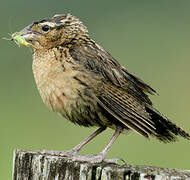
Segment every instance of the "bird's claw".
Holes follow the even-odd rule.
[[[39,150],[41,151],[37,151],[41,154],[45,154],[55,156],[69,157],[72,161],[91,162],[89,163],[102,163],[100,162],[111,163],[118,164],[119,162],[117,161],[120,161],[125,164],[125,163],[124,159],[120,158],[106,159],[105,159],[103,154],[99,153],[101,154],[95,155],[81,155],[77,153],[78,152],[74,150],[60,151],[43,150]]]
[[[124,159],[120,158],[118,158],[108,159],[104,158],[104,156],[100,154],[96,155],[81,155],[77,154],[73,156],[70,158],[74,161],[90,162],[91,163],[99,163],[103,162],[108,163],[118,164],[119,162],[117,161],[121,161],[123,165],[124,163],[125,165],[125,163]]]
[[[102,162],[104,158],[102,157],[104,156],[98,155],[80,155],[78,154],[73,156],[70,158],[74,161],[88,162],[93,163],[98,163]]]
[[[111,159],[104,159],[103,162],[116,164],[120,164],[121,161],[121,164],[126,164],[125,160],[122,158],[113,158]]]
[[[75,156],[77,153],[77,151],[73,150],[62,151],[58,151],[44,150],[39,150],[38,152],[41,154],[46,154],[54,156],[59,156],[68,157]]]

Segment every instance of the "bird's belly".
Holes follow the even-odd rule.
[[[89,104],[84,100],[76,93],[76,95],[73,91],[77,90],[76,89],[70,88],[68,87],[64,89],[55,87],[55,88],[50,87],[46,85],[46,91],[45,88],[39,89],[42,98],[44,103],[54,111],[58,113],[64,117],[68,120],[76,124],[83,126],[104,126],[102,121],[100,119],[93,105]],[[67,91],[71,91],[69,96],[68,97]],[[72,94],[74,93],[75,95]]]
[[[40,80],[40,83],[36,82],[37,84],[38,89],[44,103],[50,108],[54,111],[60,113],[65,117],[67,116],[65,115],[71,111],[70,109],[71,105],[77,98],[77,92],[76,94],[77,89],[74,87],[73,86],[72,80],[64,79],[63,78],[61,82],[58,81],[59,78],[57,77],[53,78],[47,77],[43,79],[45,80]]]
[[[93,98],[83,95],[85,87],[72,77],[74,76],[72,75],[65,75],[62,71],[61,76],[65,76],[64,77],[60,77],[58,73],[57,74],[55,78],[55,73],[51,74],[52,73],[47,73],[37,77],[35,76],[36,83],[40,94],[44,103],[50,108],[54,111],[60,114],[68,120],[69,120],[74,123],[83,126],[103,126],[103,122],[99,119],[98,113],[95,109],[96,104],[90,103],[88,102],[93,100],[91,99]]]

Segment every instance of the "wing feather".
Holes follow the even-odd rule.
[[[150,93],[153,94],[156,92],[150,86],[145,83],[140,79],[130,73],[115,60],[111,55],[98,45],[95,43],[91,42],[88,46],[83,45],[75,47],[76,48],[71,48],[69,52],[74,61],[83,66],[80,67],[85,68],[85,70],[96,72],[95,73],[100,75],[105,79],[103,80],[108,81],[110,82],[116,86],[121,88],[129,93],[137,99],[138,101],[145,102],[151,105],[152,103],[146,93]]]
[[[109,119],[111,117],[107,115],[108,118],[107,120],[116,125],[115,120],[125,127],[133,130],[147,138],[149,137],[149,135],[153,136],[164,142],[169,142],[176,141],[178,135],[188,139],[190,138],[190,135],[173,123],[168,119],[159,113],[156,109],[152,107],[152,103],[148,97],[147,93],[154,94],[157,92],[149,86],[140,79],[134,75],[130,73],[123,67],[107,52],[102,48],[92,41],[91,41],[86,44],[71,48],[69,51],[72,58],[74,64],[77,64],[77,70],[81,72],[85,78],[81,77],[77,77],[77,80],[80,80],[89,90],[88,92],[92,98],[96,100],[99,105],[110,114],[111,114],[114,119]],[[106,116],[106,112],[104,115]]]
[[[131,102],[133,101],[133,97],[129,95],[127,95],[121,88],[120,91],[116,91],[114,86],[107,86],[105,85],[100,96],[97,97],[99,104],[105,109],[113,115],[113,116],[127,127],[133,130],[146,137],[150,134],[156,134],[156,130],[155,125],[151,120],[149,115],[145,110],[143,105],[137,102]],[[123,97],[119,99],[118,98],[118,97]]]

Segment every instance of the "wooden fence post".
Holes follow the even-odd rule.
[[[73,161],[67,157],[55,156],[44,154],[40,154],[39,152],[19,150],[15,150],[14,154],[13,167],[13,180],[80,180],[140,180],[190,180],[190,170],[179,170],[175,169],[163,168],[148,166],[138,166],[126,165],[128,164],[123,165],[104,163],[95,164],[87,162]]]

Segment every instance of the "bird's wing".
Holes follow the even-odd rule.
[[[115,86],[116,85],[104,84],[102,89],[101,90],[100,94],[96,94],[97,100],[100,105],[113,116],[123,124],[127,127],[146,137],[151,134],[156,136],[156,128],[154,123],[149,115],[146,111],[144,104],[140,103],[131,95],[127,93],[122,89]]]
[[[127,127],[146,137],[150,135],[156,137],[160,140],[164,142],[169,142],[176,141],[178,135],[188,139],[190,138],[189,134],[158,112],[154,107],[153,109],[151,102],[146,93],[155,93],[155,91],[141,80],[135,76],[131,74],[124,68],[114,59],[105,51],[99,47],[92,48],[89,46],[84,47],[80,46],[76,50],[71,48],[70,53],[74,61],[79,65],[78,68],[85,72],[80,74],[76,77],[81,83],[86,84],[87,89],[90,89],[89,94],[91,94],[98,104],[110,114],[117,120]]]
[[[81,67],[86,69],[84,70],[92,71],[96,73],[101,75],[104,79],[104,80],[114,84],[114,85],[123,89],[133,96],[139,101],[147,103],[151,105],[152,104],[146,93],[150,93],[153,94],[156,92],[151,87],[135,76],[130,73],[123,67],[107,52],[102,48],[96,44],[91,43],[93,44],[86,46],[85,45],[76,47],[77,48],[70,48],[69,52],[73,59],[79,64],[81,64]]]
[[[74,60],[78,64],[79,70],[86,72],[93,72],[94,78],[99,76],[102,82],[101,85],[101,90],[95,90],[95,97],[100,106],[103,108],[124,125],[129,128],[134,130],[140,134],[146,137],[151,134],[156,136],[156,130],[154,122],[152,122],[150,117],[145,108],[146,103],[151,105],[151,102],[146,93],[153,93],[155,92],[152,88],[136,77],[129,73],[114,59],[105,51],[100,47],[95,44],[93,45],[97,47],[87,46],[83,47],[79,46],[76,48],[70,49],[70,54]],[[78,76],[77,78],[82,82],[88,84],[88,82],[85,82],[85,78]],[[90,87],[90,89],[94,88],[95,89],[99,87]],[[94,86],[98,86],[95,83]],[[90,77],[93,78],[93,76]]]
[[[96,76],[94,76],[95,80],[92,80],[92,74],[88,73],[85,74],[81,73],[82,74],[77,74],[75,77],[80,83],[85,85],[86,87],[86,94],[99,104],[99,106],[111,115],[107,120],[113,123],[116,120],[121,123],[125,127],[131,129],[144,136],[147,137],[150,135],[155,135],[156,137],[156,131],[155,124],[151,119],[150,115],[146,111],[144,104],[140,102],[130,94],[120,87],[117,86],[109,82],[102,82],[101,79]]]

